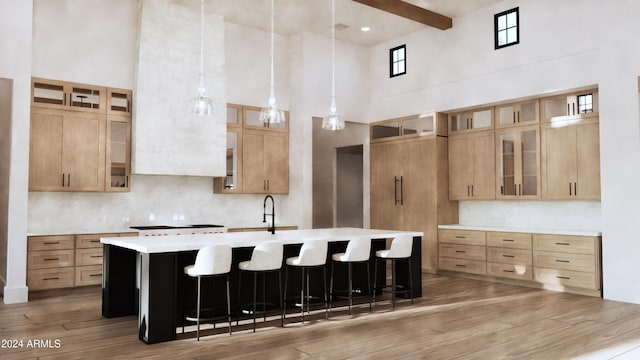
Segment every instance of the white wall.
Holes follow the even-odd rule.
[[[640,303],[640,289],[636,286],[634,277],[640,270],[636,255],[640,248],[633,231],[638,215],[639,192],[633,190],[634,179],[640,177],[640,140],[637,77],[640,73],[640,51],[628,41],[632,35],[640,33],[640,26],[636,20],[640,12],[640,3],[629,0],[602,1],[592,0],[507,0],[455,20],[453,28],[445,31],[426,29],[375,47],[371,51],[371,120],[388,118],[428,110],[447,110],[530,96],[535,96],[593,84],[599,85],[602,202],[565,202],[543,201],[521,202],[460,202],[460,221],[506,224],[520,223],[524,227],[564,223],[573,228],[601,228],[603,233],[604,296],[609,299]],[[521,35],[520,44],[499,50],[493,50],[493,14],[516,7],[520,7]],[[388,48],[407,43],[407,75],[388,79]]]
[[[3,298],[5,303],[23,302],[27,300],[26,275],[27,186],[29,142],[29,115],[31,64],[32,22],[33,5],[30,1],[14,0],[0,1],[0,55],[0,77],[12,79],[11,134],[2,133],[2,136],[10,136],[11,147],[8,184],[8,193],[7,228],[2,230],[2,237],[7,239],[6,274],[3,286]]]

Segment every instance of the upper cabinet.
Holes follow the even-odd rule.
[[[539,124],[539,101],[535,99],[533,100],[525,101],[511,104],[499,105],[495,107],[496,124],[496,128],[510,127],[513,126]]]
[[[447,135],[447,130],[446,126],[447,118],[446,114],[440,113],[425,113],[371,123],[370,129],[371,141],[374,142],[399,139],[433,134],[440,135]]]
[[[449,135],[453,135],[457,133],[493,129],[493,107],[482,108],[459,112],[449,114]]]
[[[495,199],[495,178],[494,135],[492,131],[486,131],[477,133],[449,137],[448,155],[449,161],[449,200],[490,200]]]
[[[598,89],[592,89],[583,91],[547,97],[541,100],[542,117],[544,122],[549,122],[574,118],[597,117],[599,112],[598,99]]]
[[[284,124],[272,124],[268,127],[263,126],[259,119],[260,108],[250,106],[228,103],[227,108],[227,139],[226,162],[226,177],[215,177],[213,189],[215,193],[228,193],[261,194],[265,193],[284,194],[288,193],[289,177],[289,153],[288,112],[286,112],[287,120]]]
[[[496,176],[497,182],[496,195],[497,199],[540,199],[540,180],[539,173],[540,165],[539,142],[539,129],[538,125],[533,126],[496,130]]]
[[[91,85],[74,83],[38,78],[32,78],[29,191],[129,191],[130,173],[131,112],[131,90],[113,89]]]

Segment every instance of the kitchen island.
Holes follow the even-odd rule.
[[[386,248],[386,239],[408,234],[414,238],[412,256],[412,285],[414,297],[421,297],[421,244],[422,232],[351,228],[332,228],[328,229],[294,230],[280,231],[275,234],[264,232],[252,232],[151,237],[125,237],[100,239],[104,246],[102,298],[102,315],[108,318],[138,314],[139,339],[148,344],[176,340],[176,329],[184,324],[183,315],[184,309],[192,307],[194,285],[183,274],[183,267],[193,263],[197,251],[204,246],[215,244],[227,244],[232,247],[231,292],[232,317],[239,298],[248,299],[249,289],[238,289],[238,263],[249,259],[254,246],[262,242],[281,241],[284,245],[284,257],[296,256],[303,241],[321,239],[329,241],[329,250],[327,256],[329,266],[332,253],[343,252],[349,239],[358,236],[369,236],[372,240],[370,266],[374,265],[375,251]],[[335,289],[345,288],[346,280],[345,270],[336,266]],[[365,271],[356,271],[354,287],[365,288],[368,280]],[[398,263],[398,284],[409,284],[406,265]],[[224,305],[223,292],[218,291],[214,298],[202,300]],[[381,286],[387,276],[380,266],[375,282]],[[267,298],[278,299],[277,286],[273,292],[267,294]],[[294,272],[290,272],[289,282],[298,284]],[[314,288],[322,289],[322,280],[316,280]],[[267,281],[277,284],[277,278]]]

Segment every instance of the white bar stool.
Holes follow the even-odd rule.
[[[390,249],[376,251],[376,257],[383,260],[386,266],[386,260],[391,260],[392,264],[392,285],[391,283],[392,305],[395,309],[396,294],[401,293],[408,293],[411,299],[411,303],[413,304],[413,299],[411,259],[413,243],[413,237],[406,235],[402,235],[393,239],[391,244]],[[396,262],[399,260],[408,260],[409,278],[409,286],[398,289],[396,273]],[[378,261],[376,261],[374,268],[374,279],[377,279],[377,271]],[[374,282],[374,296],[373,300],[375,303],[375,295],[377,288],[377,283]],[[385,288],[387,287],[386,280],[385,281]]]
[[[301,322],[304,323],[304,307],[306,298],[307,312],[309,312],[309,305],[312,298],[309,289],[309,272],[310,268],[318,267],[322,267],[323,273],[323,289],[325,317],[328,317],[327,302],[326,279],[326,264],[328,245],[327,240],[306,240],[303,244],[297,257],[290,257],[286,259],[286,264],[288,265],[285,269],[285,281],[284,302],[285,306],[284,317],[286,317],[288,271],[289,267],[299,267],[301,270],[301,276],[302,280],[300,294]],[[305,293],[305,283],[306,285],[306,296]]]
[[[332,255],[332,267],[330,285],[330,300],[329,305],[331,309],[333,298],[333,288],[334,270],[336,263],[348,263],[348,282],[347,297],[349,306],[348,313],[351,314],[352,299],[354,290],[352,280],[352,265],[355,263],[366,263],[367,269],[367,283],[369,294],[369,306],[371,311],[371,281],[369,263],[371,244],[371,239],[368,237],[357,237],[350,240],[344,253],[337,253]]]
[[[229,295],[229,273],[231,268],[232,254],[231,247],[227,245],[215,245],[205,247],[199,250],[196,256],[195,264],[184,267],[184,273],[191,277],[197,277],[197,305],[195,317],[185,316],[185,320],[197,322],[197,339],[199,342],[200,324],[201,320],[211,320],[215,321],[215,309],[212,309],[212,313],[211,318],[203,319],[201,315],[201,277],[208,277],[226,275],[227,318],[229,325],[229,333],[231,336],[230,298]]]
[[[253,332],[255,332],[256,326],[257,300],[256,302],[257,286],[257,277],[258,273],[263,273],[263,301],[258,304],[262,306],[261,314],[262,312],[266,321],[267,306],[272,307],[275,305],[266,302],[266,272],[278,271],[279,288],[278,289],[280,305],[278,309],[281,317],[281,326],[285,325],[282,312],[283,306],[281,276],[281,271],[283,259],[283,242],[266,242],[257,245],[253,250],[251,260],[240,262],[238,266],[240,270],[238,284],[238,310],[245,314],[253,314]],[[251,308],[242,307],[240,302],[241,276],[243,272],[252,272],[254,276],[253,293],[253,302]]]

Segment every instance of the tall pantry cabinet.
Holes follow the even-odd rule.
[[[448,201],[448,179],[446,121],[446,115],[435,113],[428,116],[420,115],[421,126],[416,127],[414,122],[419,116],[388,120],[372,124],[372,138],[370,160],[371,227],[396,230],[422,231],[422,269],[433,273],[437,268],[438,251],[437,244],[437,224],[457,224],[458,216],[457,202]],[[388,134],[382,137],[376,136],[384,133]]]

